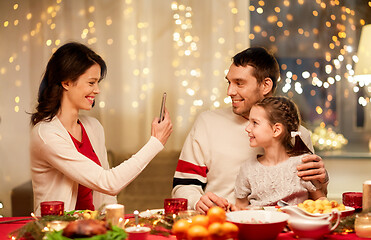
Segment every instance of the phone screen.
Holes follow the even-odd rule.
[[[160,114],[160,118],[159,122],[163,121],[165,112],[166,94],[167,96],[166,92],[164,93],[163,94],[161,107]]]

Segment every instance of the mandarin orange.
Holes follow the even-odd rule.
[[[209,217],[209,222],[211,223],[218,222],[222,223],[225,222],[226,218],[226,213],[224,209],[218,206],[213,206],[215,207],[211,207],[207,212],[207,216]]]
[[[210,239],[213,240],[220,240],[224,239],[223,233],[222,230],[222,223],[216,222],[212,223],[211,223],[208,228],[209,236]]]
[[[190,226],[190,222],[189,222],[185,219],[181,219],[179,220],[173,224],[172,231],[175,236],[176,236],[177,240],[180,240],[187,239],[187,232]]]
[[[196,215],[191,218],[191,226],[199,225],[204,227],[207,228],[209,224],[209,217],[204,215]]]
[[[223,224],[222,222],[221,228],[222,234],[226,239],[233,238],[233,239],[237,238],[239,230],[238,226],[230,222],[224,222]]]
[[[187,232],[188,240],[208,240],[209,233],[208,232],[207,228],[203,226],[199,225],[194,225],[190,227]]]

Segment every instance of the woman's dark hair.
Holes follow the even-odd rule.
[[[265,78],[270,78],[273,83],[272,90],[272,94],[275,91],[280,74],[280,71],[278,63],[274,56],[268,52],[265,48],[259,47],[251,47],[235,55],[232,59],[234,65],[239,66],[245,67],[248,65],[254,68],[255,70],[253,73],[254,77],[256,78],[259,85],[263,82]]]
[[[289,156],[297,156],[306,153],[312,153],[302,140],[300,136],[295,136],[295,144],[293,145],[291,141],[291,132],[297,131],[301,123],[300,113],[295,103],[289,99],[285,97],[267,97],[254,105],[261,107],[265,110],[269,122],[273,125],[277,123],[281,123],[284,127],[284,131],[281,139],[286,149]]]
[[[31,124],[34,125],[41,121],[49,121],[56,115],[60,108],[63,90],[62,83],[63,81],[70,80],[74,82],[92,66],[97,63],[101,69],[100,81],[105,77],[107,69],[106,65],[103,59],[92,50],[85,45],[75,42],[71,42],[62,46],[53,54],[48,63],[39,88],[38,97],[38,104],[36,108],[36,112],[31,115]]]

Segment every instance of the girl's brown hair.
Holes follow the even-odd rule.
[[[267,117],[269,121],[272,125],[279,123],[284,126],[284,130],[283,134],[281,138],[282,142],[290,156],[297,156],[306,153],[312,153],[302,140],[300,136],[295,136],[295,144],[293,145],[291,141],[291,132],[297,131],[301,123],[300,113],[295,103],[289,99],[285,97],[267,97],[262,100],[255,105],[263,108],[266,112]]]

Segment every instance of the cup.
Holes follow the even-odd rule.
[[[362,192],[344,192],[342,195],[342,201],[345,206],[347,206],[355,208],[355,211],[358,212],[362,210]]]
[[[371,213],[359,213],[361,214],[357,214],[355,220],[354,227],[356,235],[361,238],[371,238]]]
[[[43,216],[52,215],[62,216],[64,211],[64,202],[60,201],[44,201],[40,203],[41,214],[42,218]]]
[[[148,237],[149,233],[151,229],[152,228],[140,226],[131,226],[133,227],[129,227],[125,228],[126,233],[127,231],[128,236],[128,240],[146,240]]]
[[[187,210],[188,201],[184,198],[169,198],[164,200],[164,209],[165,215],[177,214],[181,211],[183,211]]]
[[[118,226],[120,227],[123,222],[124,218],[124,205],[120,204],[109,204],[111,205],[107,205],[105,211],[106,211],[106,215],[105,215],[107,223],[112,224],[110,225]]]

